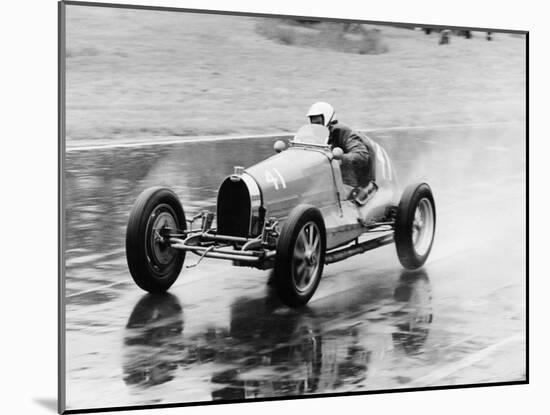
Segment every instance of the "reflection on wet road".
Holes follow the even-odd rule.
[[[421,353],[432,319],[430,283],[424,271],[402,274],[392,294],[372,303],[372,290],[366,287],[351,294],[332,299],[320,308],[295,311],[285,310],[270,291],[265,297],[254,298],[240,297],[231,304],[229,326],[208,326],[201,332],[188,336],[184,333],[185,319],[181,304],[177,297],[171,294],[160,296],[144,295],[132,311],[125,329],[123,369],[126,384],[137,389],[174,381],[180,368],[184,377],[186,368],[195,365],[211,365],[212,399],[239,399],[327,392],[354,385],[359,389],[365,380],[373,357],[385,353],[384,349],[398,348],[412,356]],[[385,326],[384,341],[369,344],[369,337],[378,335],[370,332],[369,324],[371,320]],[[353,325],[342,324],[342,320],[354,319]],[[378,294],[390,294],[385,286]]]
[[[269,273],[208,259],[196,268],[184,270],[168,294],[155,297],[144,293],[132,283],[124,258],[124,234],[128,213],[135,198],[146,186],[165,185],[175,188],[189,214],[215,204],[217,186],[234,165],[248,166],[272,153],[272,141],[193,143],[159,147],[67,153],[67,401],[69,409],[102,406],[241,399],[264,397],[520,380],[525,378],[525,161],[524,134],[521,129],[491,127],[460,130],[382,132],[372,136],[387,148],[403,184],[415,178],[426,178],[434,190],[439,217],[434,249],[425,268],[415,272],[403,272],[392,245],[326,267],[319,289],[306,308],[294,311],[282,305],[266,283]]]

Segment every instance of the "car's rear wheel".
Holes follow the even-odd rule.
[[[313,295],[319,283],[324,266],[326,245],[326,233],[323,219],[319,210],[313,206],[305,205],[299,205],[291,211],[282,228],[277,245],[274,274],[274,285],[282,302],[291,307],[299,307],[305,305]]]
[[[431,250],[435,233],[436,219],[436,213],[434,199],[430,187],[425,183],[408,185],[403,193],[397,211],[394,236],[398,258],[403,266],[408,269],[415,269],[421,267],[426,261]]]
[[[133,279],[140,288],[151,293],[158,293],[167,291],[176,280],[182,268],[185,256],[185,252],[171,247],[168,239],[170,233],[179,232],[186,229],[186,222],[184,212],[177,195],[169,189],[158,187],[154,187],[146,190],[139,195],[130,214],[126,235],[126,254],[128,266]]]

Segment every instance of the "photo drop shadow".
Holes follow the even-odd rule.
[[[58,409],[58,403],[57,399],[51,398],[36,398],[35,397],[34,402],[52,412],[57,413]]]

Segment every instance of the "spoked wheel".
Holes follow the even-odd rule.
[[[301,293],[308,292],[315,281],[315,277],[318,273],[321,248],[320,239],[320,231],[315,222],[310,221],[303,226],[298,235],[294,248],[294,252],[292,266],[292,270],[293,282],[297,291]]]
[[[422,256],[426,254],[431,247],[431,245],[434,233],[435,223],[435,215],[432,203],[425,197],[419,201],[415,211],[413,223],[412,238],[415,251],[418,255]]]
[[[130,214],[126,236],[126,255],[130,272],[137,285],[148,292],[157,293],[166,291],[176,281],[184,262],[185,252],[172,248],[169,242],[170,234],[177,233],[186,229],[185,214],[176,194],[168,189],[156,187],[145,190],[138,198]]]
[[[284,303],[292,307],[297,307],[305,305],[313,295],[320,281],[324,265],[326,241],[324,221],[318,209],[307,205],[300,205],[293,209],[284,224],[279,237],[275,262],[274,281],[279,296]]]
[[[421,267],[427,259],[431,250],[435,233],[436,217],[435,205],[432,193],[430,188],[427,184],[423,183],[408,186],[403,193],[397,211],[394,237],[398,256],[401,263],[406,269],[415,269]]]

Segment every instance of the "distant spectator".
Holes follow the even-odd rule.
[[[450,40],[451,30],[447,29],[445,29],[441,31],[441,34],[439,43],[440,45],[445,44],[449,44],[450,42]]]

